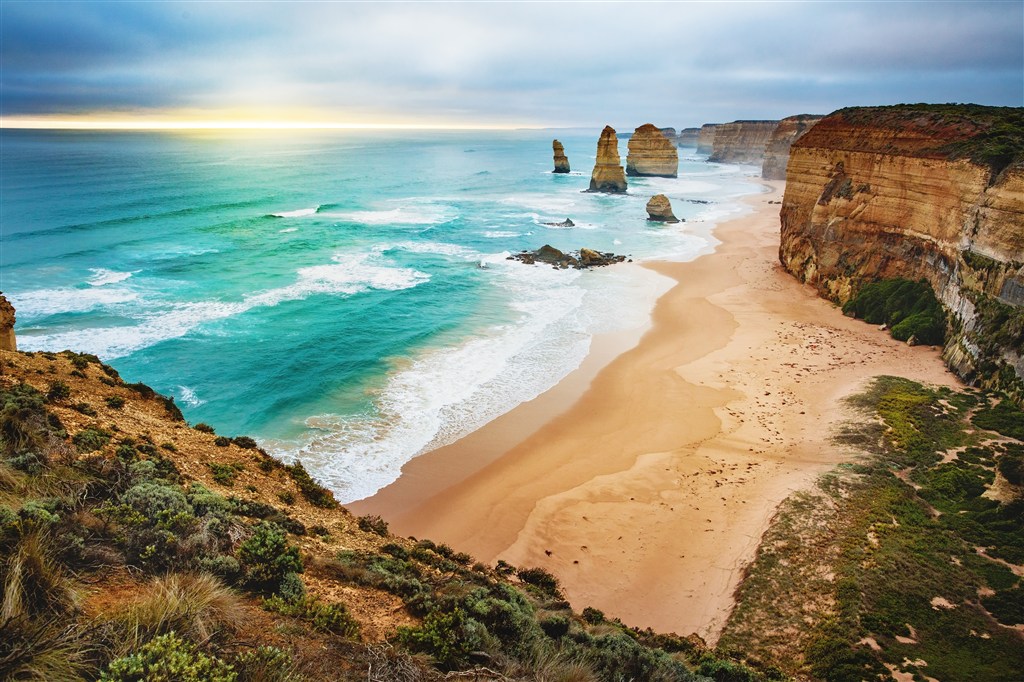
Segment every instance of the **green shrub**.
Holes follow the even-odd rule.
[[[239,436],[232,439],[232,442],[239,447],[245,449],[255,449],[257,445],[256,441],[250,437],[246,436]]]
[[[95,409],[91,407],[88,403],[84,402],[79,402],[71,406],[73,409],[84,415],[89,416],[95,416],[97,413]]]
[[[913,336],[918,343],[929,345],[941,345],[945,342],[946,319],[942,308],[930,286],[925,280],[913,281],[902,279],[888,279],[868,284],[862,287],[854,297],[843,306],[843,312],[849,314],[873,324],[887,324],[894,339],[906,341]]]
[[[198,431],[211,434],[215,434],[215,428],[205,423],[196,423],[193,428]]]
[[[276,591],[288,573],[301,573],[303,568],[298,548],[288,543],[283,531],[275,524],[263,522],[255,527],[253,535],[239,546],[237,557],[242,569],[244,580],[253,588],[265,591]]]
[[[336,602],[332,603],[326,603],[310,597],[301,597],[295,600],[287,600],[279,596],[275,595],[263,600],[264,609],[284,615],[298,618],[309,623],[315,630],[355,639],[359,634],[359,623],[350,614],[344,604]]]
[[[289,505],[293,505],[296,501],[296,497],[294,493],[290,490],[284,490],[277,494],[278,499],[283,503]]]
[[[105,399],[106,405],[112,409],[121,409],[125,404],[125,399],[119,396],[110,396]]]
[[[1004,454],[999,458],[998,465],[998,469],[1001,475],[1009,482],[1015,485],[1024,485],[1024,452],[1012,451]]]
[[[64,381],[57,380],[52,382],[49,384],[46,396],[49,401],[60,401],[68,399],[71,394],[70,386]]]
[[[237,464],[206,463],[211,472],[213,480],[218,483],[229,487],[233,486],[237,474],[243,469],[242,465]]]
[[[100,449],[107,445],[111,438],[111,433],[103,429],[96,427],[89,427],[81,431],[74,436],[72,440],[79,453],[85,453],[92,452]]]
[[[432,611],[425,617],[421,626],[413,628],[398,628],[397,640],[409,649],[430,655],[441,669],[451,670],[465,666],[469,659],[469,655],[481,645],[479,627],[458,607],[449,612]]]
[[[105,682],[235,682],[237,675],[231,666],[219,659],[199,652],[195,646],[172,633],[157,637],[132,654],[113,660],[99,679]]]
[[[564,616],[553,616],[540,621],[539,625],[547,636],[553,639],[559,639],[565,636],[569,630],[570,622],[568,618]]]
[[[217,436],[214,440],[214,444],[218,447],[228,447],[231,443],[231,439],[224,436]]]
[[[1015,626],[1024,623],[1024,587],[1018,586],[1011,589],[999,591],[995,594],[982,599],[983,606],[998,620],[1006,626]]]
[[[561,597],[559,583],[556,577],[546,570],[539,568],[520,568],[516,573],[520,580],[527,584],[538,588],[552,596]]]
[[[287,682],[291,680],[295,680],[294,669],[291,656],[277,647],[261,645],[249,651],[244,652],[235,657],[232,663],[241,680],[247,680],[255,682]]]
[[[340,506],[330,491],[316,482],[309,474],[299,460],[292,465],[285,467],[286,471],[296,484],[300,492],[312,505],[323,508],[335,508]]]
[[[590,624],[595,625],[605,621],[605,614],[600,610],[588,606],[584,608],[581,614],[583,620]]]
[[[365,532],[372,532],[383,537],[387,537],[389,531],[388,525],[380,516],[374,515],[366,515],[358,518],[358,527]]]
[[[972,421],[977,427],[993,431],[1020,440],[1024,440],[1024,412],[1004,398],[996,405],[982,408],[973,416]]]

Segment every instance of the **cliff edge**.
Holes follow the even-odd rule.
[[[766,148],[780,122],[776,120],[740,120],[719,125],[715,130],[712,151],[707,161],[739,164],[752,163],[760,164],[764,158]]]
[[[823,116],[800,114],[782,119],[774,131],[765,151],[762,169],[762,178],[772,180],[786,180],[786,169],[792,144],[810,130]]]
[[[969,383],[1004,390],[1020,401],[1024,396],[1024,158],[1024,109],[960,105],[902,105],[887,107],[847,108],[825,117],[791,146],[781,217],[780,262],[791,273],[837,303],[846,303],[863,285],[876,280],[898,278],[928,281],[949,316],[949,327],[943,355],[952,370]]]

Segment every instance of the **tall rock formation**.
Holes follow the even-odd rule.
[[[701,128],[685,128],[680,131],[677,137],[677,147],[693,147],[697,146]]]
[[[786,180],[786,169],[791,145],[813,127],[823,116],[800,114],[782,119],[773,134],[766,148],[762,169],[762,178],[772,180]]]
[[[552,144],[553,146],[553,154],[554,166],[553,173],[570,173],[570,168],[569,161],[565,155],[563,145],[559,140],[555,139]]]
[[[627,185],[618,150],[616,132],[611,126],[606,126],[602,132],[597,147],[597,156],[588,191],[593,192],[626,193]]]
[[[672,223],[681,222],[673,213],[670,201],[666,195],[662,194],[656,194],[648,202],[646,206],[649,221]]]
[[[702,154],[712,154],[714,141],[717,128],[722,124],[712,123],[702,125],[699,131],[697,146],[697,153]]]
[[[926,279],[949,314],[951,332],[943,356],[954,371],[968,382],[1006,390],[1020,402],[1024,397],[1024,110],[970,105],[902,105],[838,110],[820,121],[791,147],[781,215],[780,261],[789,272],[839,304],[848,301],[864,284],[881,278]]]
[[[678,153],[674,144],[667,139],[660,129],[649,123],[636,128],[629,140],[626,167],[626,176],[677,177],[678,169]]]
[[[719,125],[715,132],[712,151],[707,161],[739,164],[762,163],[767,145],[779,123],[777,120],[741,120]]]
[[[16,351],[17,347],[14,329],[15,323],[15,310],[12,304],[0,292],[0,350],[11,351]]]

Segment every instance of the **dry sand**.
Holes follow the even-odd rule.
[[[593,605],[631,625],[682,634],[697,633],[714,643],[732,607],[734,590],[778,504],[848,455],[829,441],[833,427],[846,413],[840,400],[873,376],[889,373],[936,384],[955,385],[935,349],[905,346],[871,325],[850,319],[785,273],[778,264],[778,212],[782,183],[767,183],[772,192],[747,199],[755,212],[720,226],[714,233],[722,242],[715,253],[688,263],[654,263],[646,266],[679,282],[655,304],[651,326],[638,345],[601,368],[592,361],[553,390],[451,445],[421,456],[404,467],[402,478],[373,497],[348,506],[356,513],[380,513],[397,533],[445,542],[488,563],[501,558],[517,566],[542,566],[557,575],[575,609]]]

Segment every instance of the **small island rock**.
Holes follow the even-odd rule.
[[[677,223],[681,221],[674,216],[670,202],[666,195],[662,194],[656,194],[648,202],[646,206],[649,221],[663,222],[668,223]]]

